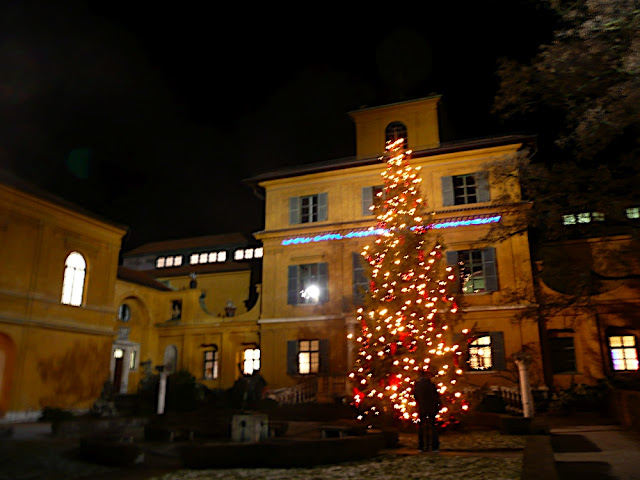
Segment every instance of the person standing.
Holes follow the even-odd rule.
[[[436,422],[436,416],[440,409],[440,399],[438,391],[436,387],[431,380],[432,375],[425,370],[421,370],[419,376],[414,385],[414,397],[418,405],[419,419],[418,442],[418,449],[421,451],[428,451],[439,452],[439,437]]]

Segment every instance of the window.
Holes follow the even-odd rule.
[[[327,263],[317,263],[315,264],[291,265],[288,270],[288,304],[296,305],[301,304],[314,304],[323,303],[328,300],[328,282]]]
[[[552,371],[554,374],[573,373],[577,372],[573,332],[569,331],[550,331],[549,345],[551,357]]]
[[[640,219],[640,207],[634,207],[630,208],[627,208],[625,212],[628,219]]]
[[[183,259],[182,255],[175,255],[173,256],[167,256],[159,257],[156,261],[156,268],[160,268],[177,267],[182,265],[182,261]]]
[[[136,363],[137,357],[135,349],[130,352],[130,362],[129,366],[130,370],[135,370],[137,365]]]
[[[471,371],[486,371],[505,370],[506,364],[504,349],[504,338],[502,332],[490,332],[476,335],[473,340],[469,345],[467,363]]]
[[[457,271],[454,270],[454,274],[456,274],[460,283],[460,288],[462,292],[467,294],[485,292],[489,292],[498,290],[497,272],[495,262],[495,248],[487,248],[480,250],[446,251],[447,261],[451,266],[457,267]]]
[[[204,350],[203,371],[203,379],[214,379],[218,378],[218,354],[217,350]]]
[[[599,221],[604,221],[605,217],[604,213],[598,212],[583,212],[583,213],[563,215],[563,225],[568,226],[566,225],[584,224]]]
[[[385,130],[385,138],[386,142],[393,142],[400,138],[405,138],[404,148],[408,148],[408,144],[407,127],[403,123],[398,121],[394,121],[388,125]]]
[[[256,348],[249,348],[244,350],[243,357],[243,374],[247,375],[251,375],[255,371],[260,371],[260,349]]]
[[[181,318],[182,304],[182,300],[173,300],[172,303],[172,307],[171,320],[180,320]]]
[[[368,216],[373,215],[374,212],[372,207],[377,203],[378,199],[381,199],[384,190],[383,186],[377,185],[379,186],[368,186],[362,188],[362,215],[366,215]]]
[[[121,304],[118,309],[118,312],[117,317],[119,321],[124,322],[128,322],[130,319],[131,312],[128,304]]]
[[[322,193],[318,194],[298,197],[291,197],[289,202],[290,224],[312,223],[327,220],[327,193]]]
[[[217,251],[213,252],[207,252],[191,253],[189,263],[192,265],[214,263],[221,263],[226,261],[227,256],[226,251]]]
[[[608,337],[609,347],[613,369],[616,371],[636,371],[639,369],[638,358],[636,343],[636,339],[634,335],[614,335]]]
[[[490,201],[488,183],[486,173],[480,172],[470,174],[442,177],[443,206],[471,204]]]
[[[294,375],[325,374],[329,372],[328,340],[324,339],[305,339],[303,340],[291,340],[287,342],[287,374]]]
[[[353,276],[353,298],[354,304],[361,304],[364,300],[365,295],[369,287],[369,280],[367,277],[365,269],[365,260],[358,252],[352,252]]]
[[[66,257],[61,300],[61,303],[74,306],[79,306],[82,304],[86,269],[86,263],[84,258],[79,252],[72,252]]]
[[[263,258],[263,247],[257,247],[255,248],[243,248],[235,250],[234,255],[234,260],[240,260],[247,259],[247,260],[255,258]]]
[[[169,345],[164,349],[163,364],[166,368],[166,371],[170,373],[175,372],[177,368],[178,354],[176,345]]]

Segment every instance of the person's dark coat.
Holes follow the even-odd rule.
[[[440,398],[436,386],[426,377],[421,377],[415,382],[414,389],[414,396],[421,412],[429,416],[435,416],[438,412],[440,408]]]

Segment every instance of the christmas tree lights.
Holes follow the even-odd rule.
[[[350,337],[358,343],[358,353],[354,369],[350,376],[354,389],[354,403],[362,413],[359,418],[365,421],[375,415],[390,415],[404,421],[418,421],[418,413],[412,387],[421,369],[432,374],[441,396],[440,424],[446,426],[458,421],[460,412],[469,409],[460,388],[459,379],[462,374],[462,350],[453,340],[452,326],[458,321],[459,309],[454,293],[456,280],[451,267],[447,265],[443,253],[443,246],[433,236],[429,215],[425,215],[426,207],[420,194],[419,167],[413,168],[409,162],[411,151],[403,149],[404,139],[387,144],[386,168],[383,173],[384,187],[379,200],[372,208],[377,215],[377,224],[374,229],[385,231],[361,252],[368,264],[371,278],[368,295],[363,308],[358,309],[359,335]]]

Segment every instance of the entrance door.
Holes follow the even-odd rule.
[[[114,352],[115,363],[114,367],[113,388],[113,392],[120,393],[122,381],[123,366],[124,360],[124,351],[121,349],[115,349]]]

